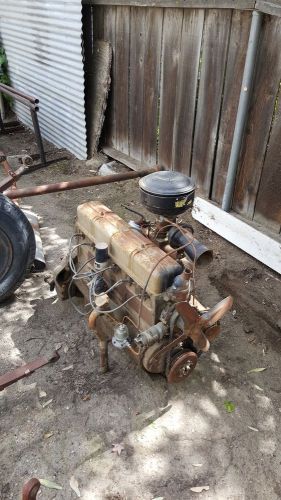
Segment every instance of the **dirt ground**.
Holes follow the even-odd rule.
[[[78,497],[69,485],[72,477],[77,479],[82,500],[175,500],[199,498],[212,500],[281,499],[280,421],[281,417],[280,383],[281,319],[281,284],[279,276],[205,228],[193,221],[197,237],[214,249],[215,258],[209,269],[197,272],[197,288],[199,299],[209,307],[230,293],[234,298],[234,309],[223,321],[221,335],[211,347],[210,352],[201,357],[192,377],[181,385],[168,385],[162,376],[151,376],[138,368],[124,353],[110,348],[110,372],[102,376],[98,370],[97,343],[87,328],[85,319],[79,316],[68,301],[60,302],[45,280],[66,252],[69,238],[73,233],[73,224],[77,205],[87,200],[99,198],[122,216],[131,218],[120,205],[125,201],[140,209],[137,181],[31,198],[23,200],[22,206],[32,208],[41,218],[41,232],[47,264],[46,272],[29,276],[11,301],[0,308],[0,374],[60,345],[60,360],[0,393],[1,454],[0,499],[4,500],[17,499],[23,483],[32,477],[49,479],[60,485],[61,491],[42,487],[41,499],[71,500]],[[68,154],[69,160],[20,179],[19,186],[72,179],[91,174],[92,167],[89,163],[77,161]],[[35,151],[34,137],[30,132],[1,137],[1,148],[8,154]],[[112,444],[122,443],[124,448],[120,456],[112,452]],[[208,490],[198,494],[189,489],[198,486],[209,486]],[[235,405],[234,412],[226,412],[227,400]],[[254,368],[266,368],[263,372],[247,373]],[[45,148],[54,151],[49,143]],[[66,152],[56,151],[57,156]]]

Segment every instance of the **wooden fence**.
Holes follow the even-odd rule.
[[[113,49],[113,59],[111,93],[106,118],[106,130],[104,144],[148,165],[158,163],[166,167],[191,175],[196,182],[200,194],[220,204],[222,199],[236,116],[251,21],[251,11],[226,8],[203,9],[199,8],[142,7],[127,5],[110,5],[84,6],[85,14],[92,18],[91,37],[110,41]],[[279,96],[281,73],[281,17],[264,14],[253,92],[246,131],[241,154],[232,209],[245,217],[266,225],[276,233],[280,233],[281,219],[281,107]],[[238,2],[240,9],[252,2]]]

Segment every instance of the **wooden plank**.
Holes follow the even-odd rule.
[[[264,13],[266,13],[275,16],[281,17],[281,1],[279,0],[269,1],[257,0],[255,5],[255,9]]]
[[[147,9],[145,29],[145,49],[143,90],[143,120],[142,143],[142,158],[145,163],[152,166],[156,163],[157,155],[158,129],[158,108],[160,80],[161,43],[162,37],[163,9]]]
[[[202,62],[198,98],[193,149],[191,174],[197,185],[200,193],[208,197],[210,192],[214,157],[215,152],[221,105],[226,62],[228,47],[231,18],[231,10],[210,10],[206,12],[202,52]]]
[[[116,138],[115,140],[116,148],[125,153],[129,152],[129,98],[129,53],[130,45],[129,41],[130,33],[130,7],[117,7],[116,16],[116,34],[115,57],[115,89],[114,94],[116,117],[115,115],[116,129]]]
[[[88,154],[91,158],[96,153],[98,148],[101,134],[103,127],[107,102],[108,94],[110,86],[110,74],[112,59],[112,50],[110,44],[103,40],[94,40],[93,45],[93,53],[88,65],[85,68],[85,104],[86,114],[87,134]]]
[[[243,74],[248,41],[251,21],[251,12],[235,11],[232,17],[232,21],[226,72],[224,89],[224,93],[219,132],[212,190],[212,199],[218,203],[221,203],[224,190],[234,130]]]
[[[247,10],[254,9],[255,5],[255,0],[177,0],[175,3],[175,0],[82,0],[82,4],[105,5],[126,5],[142,7],[166,7],[170,8],[174,7],[179,8],[202,8],[211,9],[215,8],[226,9],[232,9]]]
[[[228,213],[222,210],[210,202],[196,196],[192,214],[195,219],[239,248],[280,274],[281,274],[281,261],[280,257],[281,247],[281,238],[276,235],[276,240],[243,221],[232,213]]]
[[[192,140],[198,78],[198,71],[201,45],[204,21],[204,10],[192,10],[184,10],[181,43],[181,50],[179,60],[177,90],[175,108],[175,117],[173,131],[172,162],[173,169],[189,175],[190,171],[191,157]]]
[[[128,155],[125,154],[113,148],[108,147],[104,146],[106,147],[103,147],[103,152],[109,157],[127,166],[131,169],[135,171],[141,170],[145,167],[150,166],[142,162],[137,160]]]
[[[130,101],[129,124],[130,148],[130,155],[136,159],[141,160],[142,154],[143,113],[143,90],[144,68],[145,46],[145,40],[146,10],[133,7],[131,10],[131,28],[130,51]]]
[[[84,65],[86,71],[87,69],[92,57],[93,37],[92,13],[92,7],[89,5],[82,5],[82,14],[83,36],[84,58]]]
[[[103,39],[104,37],[104,12],[105,10],[103,6],[97,6],[93,7],[92,15],[93,21],[93,39]]]
[[[104,40],[110,42],[112,49],[112,58],[111,81],[111,87],[109,95],[108,104],[108,109],[106,115],[104,138],[106,144],[115,147],[116,145],[116,112],[115,93],[115,89],[117,85],[117,79],[115,59],[116,55],[116,7],[104,7]]]
[[[167,9],[164,11],[163,34],[162,61],[161,88],[160,99],[160,114],[159,137],[159,165],[172,170],[173,130],[176,100],[176,92],[178,81],[178,65],[181,47],[181,38],[183,19],[183,9]]]
[[[261,177],[255,208],[254,219],[255,220],[278,233],[281,225],[281,151],[280,147],[281,129],[281,112],[280,89],[280,85],[278,98],[276,101],[276,107],[277,107],[272,126],[271,133]]]
[[[256,198],[265,156],[276,96],[278,91],[281,72],[281,59],[280,54],[281,32],[281,19],[276,17],[268,17],[265,18],[256,69],[256,75],[254,83],[253,94],[250,108],[247,128],[241,155],[240,164],[234,196],[233,209],[239,213],[249,218],[253,217]]]

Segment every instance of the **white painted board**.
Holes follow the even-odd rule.
[[[233,213],[227,213],[209,201],[196,196],[192,214],[195,219],[233,244],[269,267],[281,275],[281,242],[279,237],[274,239],[265,234],[261,231],[256,229],[240,219]]]

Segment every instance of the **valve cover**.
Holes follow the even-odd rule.
[[[109,255],[112,261],[116,264],[139,285],[143,288],[146,284],[151,272],[152,273],[147,286],[147,292],[150,294],[158,294],[163,292],[172,284],[175,277],[182,273],[182,267],[171,257],[159,248],[150,240],[136,230],[132,228],[122,219],[108,208],[99,202],[90,201],[77,207],[77,229],[84,234],[88,238],[95,243],[104,242],[108,244]],[[156,267],[156,265],[165,255],[165,257]]]

